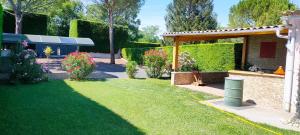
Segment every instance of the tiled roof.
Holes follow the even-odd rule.
[[[285,27],[281,25],[278,25],[274,26],[267,26],[255,27],[243,28],[229,29],[211,30],[199,31],[195,31],[177,32],[168,32],[163,34],[162,36],[167,37],[184,36],[190,36],[205,35],[209,35],[232,34],[238,34],[249,33],[266,32],[274,32],[274,34],[277,29],[285,29]]]

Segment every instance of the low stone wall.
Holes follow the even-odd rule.
[[[195,79],[192,72],[172,72],[171,77],[171,85],[188,85],[192,84],[195,80]],[[203,82],[207,84],[219,83],[223,83],[225,79],[225,77],[228,77],[228,73],[226,72],[201,72],[200,75],[202,78],[202,82]]]
[[[264,74],[251,72],[237,71],[229,71],[229,76],[232,77],[236,77],[244,79],[243,99],[244,101],[249,100],[253,100],[256,104],[265,108],[279,109],[283,109],[282,104],[283,106],[283,98],[284,82],[284,78],[285,77],[271,74]]]

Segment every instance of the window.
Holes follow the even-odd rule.
[[[275,58],[276,54],[276,42],[261,42],[260,51],[260,58]]]

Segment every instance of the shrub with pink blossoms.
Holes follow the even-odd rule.
[[[71,53],[67,56],[66,56],[62,62],[63,67],[70,75],[70,79],[73,80],[82,80],[86,78],[90,73],[92,73],[96,66],[94,61],[92,57],[87,53],[83,52],[75,52]]]

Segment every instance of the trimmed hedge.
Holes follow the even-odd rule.
[[[2,48],[2,40],[3,26],[3,8],[1,4],[0,5],[0,51]]]
[[[23,18],[22,25],[22,33],[25,34],[46,35],[47,35],[47,25],[48,17],[47,15],[31,13],[25,13]],[[11,12],[13,11],[5,10],[6,12],[4,12],[4,25],[3,23],[4,29],[2,30],[6,33],[15,33],[15,19],[13,15],[8,13],[7,12]]]
[[[83,37],[90,38],[94,41],[95,45],[94,47],[80,47],[80,51],[89,52],[93,52],[108,53],[110,52],[109,39],[109,28],[107,24],[103,23],[95,22],[80,20],[72,20],[70,25],[70,29],[69,36],[72,37]],[[128,29],[129,28],[118,25],[114,26],[114,41],[115,45],[114,47],[116,53],[120,48],[124,48],[122,46],[127,44],[129,39],[128,30]]]
[[[180,46],[180,52],[184,52],[185,51],[191,53],[191,55],[195,58],[196,62],[196,64],[200,70],[209,72],[210,71],[226,71],[234,69],[240,67],[240,61],[241,53],[241,44],[225,43],[219,44],[221,43],[218,43],[214,44],[206,44],[188,45]],[[126,48],[122,49],[122,57],[130,61],[135,61],[139,64],[143,64],[143,56],[145,51],[152,49],[161,49],[165,50],[168,55],[168,60],[172,62],[172,58],[173,48],[170,46],[166,47],[159,47],[137,48]]]
[[[160,43],[156,43],[142,42],[130,42],[126,45],[121,47],[124,48],[137,48],[152,47],[160,47],[161,46]]]

